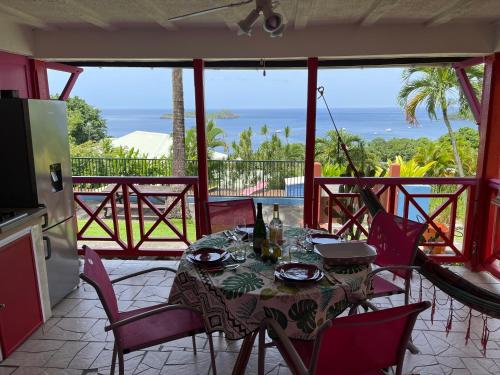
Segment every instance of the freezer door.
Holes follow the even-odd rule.
[[[66,104],[61,101],[35,100],[28,100],[29,123],[32,142],[35,175],[38,199],[39,203],[46,205],[48,212],[48,228],[72,216],[74,211],[73,204],[72,177],[70,161],[68,132],[67,125]]]
[[[43,232],[43,236],[46,258],[47,272],[51,305],[54,306],[73,290],[79,284],[79,264],[77,250],[75,224],[72,217],[65,221]]]

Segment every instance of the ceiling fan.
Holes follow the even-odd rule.
[[[167,19],[170,21],[177,21],[191,17],[219,11],[225,9],[237,7],[249,4],[255,1],[255,6],[246,17],[237,23],[239,28],[238,35],[244,35],[251,36],[252,27],[257,21],[262,12],[264,19],[263,27],[265,31],[269,33],[271,37],[281,37],[285,28],[283,17],[280,13],[275,12],[274,9],[279,5],[279,1],[267,0],[244,0],[202,10],[174,17]]]

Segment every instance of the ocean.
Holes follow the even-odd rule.
[[[442,120],[430,120],[423,108],[417,112],[420,127],[412,127],[405,121],[405,117],[401,108],[342,108],[332,110],[337,127],[359,135],[368,141],[379,136],[387,140],[395,137],[414,138],[427,137],[434,140],[445,134],[446,129]],[[240,118],[230,119],[216,119],[216,125],[225,131],[226,143],[231,144],[233,140],[238,140],[240,132],[251,126],[254,132],[253,146],[257,147],[266,138],[260,135],[260,128],[264,123],[269,127],[269,135],[277,131],[284,138],[283,130],[286,125],[291,129],[289,142],[305,142],[306,116],[306,109],[231,109],[230,112],[237,114]],[[102,115],[107,120],[108,134],[112,137],[119,137],[136,130],[167,133],[172,133],[172,119],[160,119],[161,115],[171,111],[164,109],[102,109]],[[326,109],[318,107],[317,114],[316,135],[320,137],[333,128]],[[452,127],[456,129],[463,127],[469,127],[477,129],[477,125],[471,121],[461,120],[452,120]],[[186,118],[185,122],[186,128],[195,127],[195,118]],[[208,114],[218,110],[207,110]]]

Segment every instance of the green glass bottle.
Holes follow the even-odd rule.
[[[262,248],[263,242],[266,238],[266,228],[263,220],[262,211],[262,203],[257,203],[257,214],[256,221],[254,226],[253,235],[253,249],[256,255],[260,256],[262,253]]]

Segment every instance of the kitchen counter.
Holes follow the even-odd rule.
[[[43,225],[43,216],[46,215],[47,211],[44,207],[39,207],[35,208],[0,208],[0,211],[12,211],[21,214],[26,213],[27,215],[11,222],[5,225],[0,225],[0,240],[5,238],[13,234],[22,229],[36,225]]]

